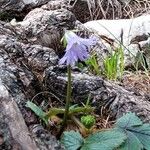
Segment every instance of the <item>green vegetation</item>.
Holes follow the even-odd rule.
[[[150,150],[150,124],[143,124],[141,120],[133,113],[130,112],[118,119],[114,127],[115,128],[104,130],[99,131],[90,135],[86,138],[84,139],[79,132],[71,131],[64,132],[61,138],[61,142],[64,146],[66,150],[115,150],[140,150],[144,149],[146,150]]]
[[[81,119],[81,123],[88,129],[92,128],[92,126],[96,123],[95,118],[95,117],[91,115],[86,115],[88,116],[82,116]]]
[[[96,53],[92,54],[90,58],[85,61],[86,64],[89,71],[94,74],[97,75],[104,75],[107,79],[112,80],[117,80],[118,78],[121,79],[123,75],[124,71],[124,54],[122,46],[119,46],[121,47],[114,49],[116,50],[112,50],[111,54],[107,56],[103,59],[103,66],[99,66],[98,62],[98,58]],[[79,66],[82,70],[84,67],[81,63],[78,63],[78,68]]]
[[[39,107],[35,104],[30,101],[29,100],[26,104],[26,107],[30,108],[41,120],[43,120],[46,125],[48,124],[48,118],[46,117],[46,113]]]
[[[26,105],[26,107],[30,108],[41,120],[43,120],[46,125],[48,125],[48,120],[49,120],[53,117],[59,115],[64,114],[66,109],[62,108],[54,108],[56,107],[50,108],[48,112],[44,112],[42,109],[32,102],[30,101],[28,101]],[[68,118],[70,119],[75,115],[79,114],[83,114],[90,113],[94,111],[94,107],[89,106],[85,105],[81,107],[80,107],[76,105],[72,106],[69,106]]]
[[[70,107],[68,117],[70,119],[72,118],[75,123],[77,124],[82,135],[80,134],[79,132],[71,131],[67,132],[69,131],[64,132],[61,138],[61,143],[65,146],[66,150],[80,150],[88,150],[86,149],[92,150],[96,150],[100,149],[107,150],[140,150],[144,149],[146,150],[150,150],[150,124],[144,124],[135,114],[130,112],[126,114],[117,120],[113,129],[103,129],[94,133],[93,134],[93,130],[88,130],[86,129],[91,129],[94,124],[95,124],[95,120],[94,116],[89,115],[85,116],[81,116],[81,123],[76,117],[75,119],[75,115],[80,114],[84,114],[89,113],[94,110],[93,108],[89,107],[87,109],[87,105],[85,108],[83,107],[72,106],[72,108]],[[65,113],[65,109],[55,108],[50,109],[50,110],[47,114],[43,111],[37,106],[31,102],[27,102],[27,107],[31,108],[35,113],[38,116],[48,125],[48,120],[52,118],[54,116],[59,114],[63,114]],[[82,136],[83,135],[87,135],[90,134],[85,140]]]
[[[95,54],[93,54],[89,59],[85,61],[86,64],[90,72],[91,72],[96,75],[100,75],[101,73],[99,65],[97,59],[97,55]]]
[[[103,70],[105,77],[106,75],[107,79],[112,80],[116,80],[118,76],[119,77],[122,78],[122,77],[124,70],[124,55],[122,47],[120,46],[119,48],[115,49],[115,51],[110,54],[111,55],[106,57],[106,59],[105,57],[103,62],[104,66],[104,72]]]
[[[72,106],[71,93],[72,95],[71,82],[71,69],[72,65],[76,64],[78,57],[83,59],[86,55],[78,52],[73,46],[79,46],[79,51],[81,45],[77,42],[73,41],[67,50],[66,55],[61,60],[61,64],[67,63],[68,76],[67,89],[67,93],[65,107],[61,106],[61,108],[51,107],[46,113],[40,108],[32,102],[28,101],[26,106],[30,108],[46,125],[49,125],[49,121],[50,121],[54,118],[59,118],[59,120],[57,128],[59,133],[58,134],[61,138],[61,142],[64,146],[66,150],[144,150],[150,150],[150,124],[144,124],[135,114],[130,112],[126,114],[117,120],[113,128],[109,129],[101,129],[103,130],[94,129],[96,122],[95,116],[90,114],[94,113],[95,108],[89,105],[89,97],[86,104],[81,106],[75,105]],[[89,58],[85,61],[86,67],[94,74],[99,75],[103,75],[110,80],[114,80],[121,79],[123,75],[124,71],[124,54],[122,45],[111,52],[111,54],[107,56],[103,60],[103,68],[100,68],[97,60],[97,56],[98,55],[94,54]],[[67,126],[69,122],[74,122],[74,126],[78,127],[80,132],[70,131],[65,131],[65,127]],[[63,43],[66,48],[67,46],[67,39],[63,38],[64,43]],[[78,67],[84,68],[84,66],[80,63],[78,63]],[[81,38],[74,36],[78,39],[76,40],[81,40]],[[142,61],[144,59],[142,56]]]

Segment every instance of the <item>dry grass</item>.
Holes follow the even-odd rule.
[[[131,73],[124,76],[123,81],[123,86],[126,86],[124,87],[138,94],[145,95],[145,94],[149,94],[150,92],[150,72],[149,74],[145,74],[144,72],[139,71],[135,74],[136,73]]]
[[[116,19],[127,18],[131,18],[136,17],[142,15],[140,14],[149,13],[150,11],[150,1],[148,0],[87,0],[89,9],[90,16],[90,20],[105,19]]]

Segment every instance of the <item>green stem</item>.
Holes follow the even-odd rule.
[[[85,135],[86,131],[86,129],[84,125],[74,116],[71,117],[71,118],[78,127],[81,133]]]
[[[91,129],[87,129],[75,116],[72,116],[71,118],[78,127],[81,133],[84,137],[92,133],[92,127]]]
[[[80,113],[81,115],[81,113],[84,114],[93,112],[95,108],[93,107],[87,106],[85,107],[78,107],[71,109],[69,109],[68,115],[69,117],[73,115],[78,114]],[[50,118],[51,116],[55,116],[59,114],[64,114],[65,113],[65,109],[61,108],[51,108],[45,116],[45,117]]]
[[[68,76],[67,90],[67,94],[66,101],[65,110],[64,114],[63,121],[62,129],[64,129],[67,123],[68,113],[69,115],[69,109],[71,98],[71,91],[72,93],[71,88],[71,67],[69,64],[67,68]]]
[[[88,106],[84,107],[80,107],[74,108],[69,110],[69,116],[71,116],[75,114],[82,113],[89,113],[93,112],[95,108],[93,107]]]

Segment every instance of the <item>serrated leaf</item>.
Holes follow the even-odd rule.
[[[109,131],[104,131],[98,132],[89,136],[85,141],[85,142],[82,148],[80,149],[83,150],[113,150],[118,147],[124,142],[125,142],[126,138],[126,135],[124,133],[117,130],[107,130]]]
[[[127,130],[133,133],[139,140],[143,145],[143,146],[146,150],[150,150],[150,124],[143,124],[142,126],[136,127],[132,127],[128,129]]]
[[[63,144],[66,149],[67,150],[76,150],[81,147],[84,141],[82,137],[79,132],[71,131],[69,132],[64,132],[61,139],[61,143]]]
[[[27,101],[26,106],[27,107],[31,109],[35,114],[45,122],[45,124],[48,124],[48,120],[45,118],[46,114],[42,109],[32,102],[31,101]]]
[[[122,116],[122,117],[118,119],[115,125],[118,127],[122,128],[126,128],[136,126],[142,125],[143,124],[141,120],[140,121],[140,117],[139,119],[135,114],[136,113],[132,113],[130,112],[126,114]]]
[[[118,148],[118,150],[142,150],[143,149],[143,145],[142,144],[136,136],[131,132],[127,131],[126,133],[127,139],[125,142],[125,143],[122,144],[121,147]]]

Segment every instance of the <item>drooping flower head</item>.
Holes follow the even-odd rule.
[[[66,50],[65,50],[66,52],[64,56],[60,59],[59,64],[65,64],[73,66],[78,60],[84,61],[89,57],[89,53],[90,47],[96,45],[97,41],[98,40],[94,37],[92,37],[88,39],[82,38],[78,36],[73,32],[71,31],[67,31],[64,36],[65,39],[67,43]]]

